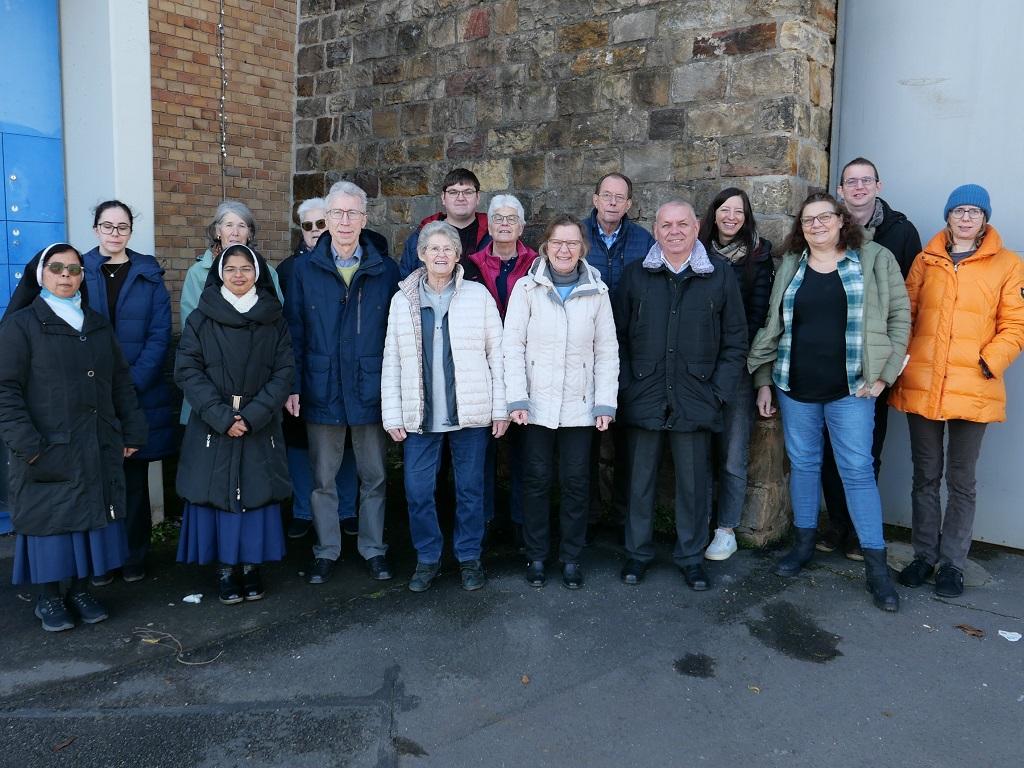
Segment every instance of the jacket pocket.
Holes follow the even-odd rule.
[[[329,403],[331,368],[331,361],[329,356],[317,354],[309,354],[307,358],[306,369],[303,373],[303,390],[311,395],[311,399],[317,403],[324,405]]]
[[[712,388],[711,381],[715,368],[715,363],[709,362],[687,362],[686,367],[688,375],[684,377],[683,390],[691,400],[694,407],[691,411],[696,422],[709,422],[715,418],[722,405]]]
[[[375,356],[364,356],[359,358],[358,365],[357,387],[360,399],[364,406],[379,404],[381,400],[381,382],[382,358]]]
[[[36,483],[53,483],[68,482],[72,479],[74,471],[70,448],[71,432],[60,431],[46,434],[47,447],[39,456],[34,463],[29,465],[29,479]]]

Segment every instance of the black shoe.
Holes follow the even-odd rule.
[[[38,599],[34,609],[34,615],[41,620],[43,630],[50,632],[57,632],[72,629],[74,624],[62,598],[58,596],[41,596]]]
[[[795,576],[812,558],[815,550],[816,528],[804,528],[794,527],[795,540],[792,549],[777,562],[773,573],[782,576]]]
[[[877,550],[863,550],[866,578],[866,588],[872,595],[875,606],[881,610],[889,612],[897,612],[899,608],[899,597],[891,579],[886,559],[886,549]]]
[[[243,566],[242,575],[242,590],[244,601],[254,601],[262,599],[266,593],[262,582],[261,573],[259,567],[254,565]]]
[[[235,575],[235,568],[231,566],[222,566],[218,572],[219,599],[222,604],[231,605],[242,603],[244,599],[243,591]]]
[[[68,595],[67,603],[70,609],[75,612],[84,623],[91,624],[98,623],[107,619],[109,615],[106,609],[90,594],[87,591],[81,590]]]
[[[639,585],[643,580],[649,564],[633,559],[628,559],[620,573],[620,577],[623,583],[630,585]]]
[[[359,528],[358,517],[350,517],[342,520],[340,525],[342,533],[349,536],[357,536],[359,532]]]
[[[690,588],[695,591],[705,591],[709,589],[710,583],[707,575],[703,567],[699,562],[695,564],[680,566],[680,569],[685,581]]]
[[[934,571],[934,566],[927,563],[924,559],[915,557],[916,558],[900,572],[898,579],[901,584],[910,588],[918,588],[931,576]]]
[[[474,591],[483,587],[486,582],[486,577],[480,561],[478,560],[473,560],[460,563],[461,579],[463,589],[467,591]]]
[[[439,572],[439,563],[427,564],[429,563],[417,563],[416,569],[408,585],[409,590],[415,592],[423,592],[430,588],[432,582]]]
[[[538,588],[545,587],[546,581],[545,564],[543,560],[532,560],[527,565],[525,577],[528,584],[533,587]]]
[[[144,580],[146,576],[144,565],[140,564],[125,564],[122,569],[122,578],[127,583],[134,583]]]
[[[315,558],[305,572],[305,579],[308,584],[316,585],[326,583],[330,578],[334,561],[324,558]]]
[[[582,571],[578,563],[564,563],[562,567],[562,583],[565,588],[573,590],[581,588],[584,581]]]
[[[91,577],[90,584],[95,587],[101,587],[109,585],[113,582],[113,575],[109,572],[104,574]]]
[[[938,568],[935,578],[935,594],[940,597],[951,598],[962,596],[964,589],[964,583],[963,574],[961,570],[950,564],[945,564]]]
[[[368,559],[367,564],[372,578],[381,581],[393,579],[393,575],[388,563],[384,555],[378,555]]]
[[[301,538],[309,532],[312,526],[312,521],[298,518],[293,518],[289,524],[286,532],[286,536],[291,539]]]

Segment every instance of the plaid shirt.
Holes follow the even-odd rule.
[[[863,384],[863,331],[864,281],[859,255],[856,251],[848,249],[844,258],[837,263],[837,270],[846,294],[847,304],[847,318],[845,336],[845,358],[849,394],[853,395]],[[802,255],[798,269],[783,296],[782,309],[784,331],[779,341],[778,354],[773,370],[773,382],[784,391],[789,391],[789,379],[792,351],[792,327],[796,294],[802,284],[807,266],[809,254],[806,249]]]

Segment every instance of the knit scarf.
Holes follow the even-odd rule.
[[[221,294],[238,312],[243,314],[249,311],[257,303],[258,299],[257,291],[255,285],[242,295],[238,296],[231,292],[226,285],[221,285]]]
[[[58,297],[47,289],[42,287],[40,295],[50,308],[63,320],[76,330],[81,332],[84,322],[84,312],[81,307],[81,291],[77,292],[73,297],[69,298]]]
[[[721,245],[712,237],[710,244],[711,251],[721,257],[733,264],[738,264],[748,255],[748,248],[746,244],[741,242],[739,238],[734,238],[731,242],[724,246]]]

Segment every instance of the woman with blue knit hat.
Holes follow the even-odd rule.
[[[1005,373],[1024,345],[1024,267],[1019,256],[1005,247],[997,230],[990,224],[992,208],[988,192],[980,185],[968,184],[953,189],[944,208],[945,228],[935,235],[916,258],[907,279],[913,322],[908,362],[890,397],[890,406],[907,413],[914,469],[912,493],[912,542],[915,559],[900,573],[899,581],[907,587],[918,587],[935,572],[935,594],[953,598],[963,594],[963,572],[971,542],[975,509],[975,469],[987,423],[1005,421]],[[945,515],[940,504],[940,482],[945,473],[948,493]],[[948,448],[944,457],[944,440],[948,432]]]

